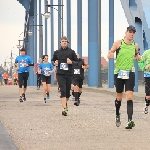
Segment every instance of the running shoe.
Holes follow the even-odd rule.
[[[148,114],[148,106],[147,106],[143,108],[145,114]]]
[[[134,120],[133,122],[132,120],[128,122],[126,127],[124,128],[127,129],[133,129],[131,128],[135,126]]]
[[[67,110],[64,108],[63,112],[62,110],[62,115],[65,116],[67,116]]]
[[[121,124],[120,118],[120,114],[118,115],[116,115],[115,122],[117,127],[119,127]]]

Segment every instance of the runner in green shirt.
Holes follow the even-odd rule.
[[[139,67],[143,72],[144,70],[145,85],[145,94],[146,92],[145,102],[144,113],[147,114],[148,112],[148,107],[150,103],[150,49],[148,50],[146,50],[143,54],[141,59],[138,63]]]
[[[133,129],[131,128],[135,126],[133,119],[132,121],[133,109],[133,91],[135,84],[135,73],[134,62],[135,58],[137,60],[141,59],[138,53],[138,44],[133,41],[134,36],[136,31],[135,27],[130,25],[127,29],[125,33],[126,34],[124,38],[124,39],[116,41],[113,45],[111,49],[108,53],[108,59],[114,58],[114,54],[116,51],[116,62],[114,72],[115,83],[117,96],[116,97],[115,103],[116,111],[116,125],[118,128],[121,124],[120,118],[120,114],[119,112],[123,95],[124,87],[125,86],[126,97],[127,101],[127,106],[128,122],[126,127],[124,128],[129,129]]]

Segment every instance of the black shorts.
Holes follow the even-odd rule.
[[[123,79],[117,78],[118,76],[118,74],[115,74],[114,77],[114,81],[116,89],[117,94],[118,93],[122,93],[124,90],[124,85],[125,87],[125,92],[128,91],[134,91],[135,81],[135,73],[134,72],[130,72],[129,77],[129,79]]]
[[[51,76],[49,76],[41,75],[42,81],[42,82],[46,82],[46,84],[51,84]]]
[[[19,85],[23,85],[24,80],[26,82],[27,81],[29,76],[29,72],[25,72],[23,73],[18,73],[18,77]]]
[[[73,77],[72,82],[72,84],[75,86],[79,86],[77,87],[82,88],[83,83],[83,79],[74,79]]]
[[[145,90],[146,96],[150,96],[150,78],[145,78]]]

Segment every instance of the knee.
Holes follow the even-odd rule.
[[[79,88],[79,92],[82,93],[82,88]]]
[[[124,93],[117,93],[117,100],[120,101],[122,100],[123,94]]]
[[[66,92],[65,88],[61,87],[60,86],[61,98],[64,97],[66,97]]]
[[[133,92],[131,91],[127,91],[126,94],[126,99],[128,100],[132,100],[133,96]]]
[[[74,91],[79,91],[79,87],[77,85],[75,86],[74,87]]]
[[[149,100],[150,100],[150,96],[146,96],[146,99]]]

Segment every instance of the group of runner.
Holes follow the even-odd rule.
[[[143,55],[140,57],[138,45],[133,39],[136,32],[135,26],[130,25],[127,29],[125,33],[125,37],[121,40],[117,40],[109,51],[108,54],[108,59],[114,58],[114,54],[116,51],[116,62],[114,72],[114,78],[116,90],[116,97],[115,101],[116,113],[115,121],[118,128],[121,123],[120,114],[120,110],[124,89],[125,88],[126,97],[127,101],[127,107],[128,121],[126,129],[132,129],[135,125],[135,124],[132,118],[133,112],[133,94],[135,83],[135,75],[134,60],[138,61],[139,67],[144,71],[145,85],[145,91],[146,95],[145,100],[146,104],[144,108],[144,113],[147,114],[148,112],[148,107],[150,103],[150,50],[145,51]],[[70,95],[70,91],[72,88],[72,93],[75,98],[75,102],[74,105],[79,106],[80,102],[80,96],[82,92],[82,88],[84,77],[84,69],[88,69],[89,66],[87,62],[79,57],[79,55],[75,53],[75,51],[68,47],[68,41],[67,37],[62,37],[60,41],[61,48],[55,51],[50,63],[48,60],[48,55],[43,55],[42,59],[39,63],[37,72],[37,87],[40,88],[39,80],[42,80],[43,87],[43,91],[44,103],[46,103],[46,100],[50,98],[50,94],[51,74],[55,72],[54,67],[55,65],[57,69],[56,76],[60,91],[60,97],[62,105],[63,110],[62,111],[62,115],[67,116],[68,111],[68,107],[67,103],[69,99]],[[20,94],[20,102],[26,100],[25,95],[27,84],[27,79],[29,74],[28,71],[28,66],[33,65],[33,61],[29,56],[25,55],[25,49],[22,49],[20,52],[21,55],[16,58],[15,63],[18,63],[19,69],[18,67],[18,71]],[[41,74],[40,79],[38,74]],[[22,84],[24,87],[22,91]],[[21,81],[24,80],[24,82]]]
[[[56,66],[57,70],[56,76],[59,87],[60,92],[60,96],[63,110],[62,111],[62,115],[67,116],[68,108],[67,102],[68,102],[70,96],[71,84],[73,85],[73,96],[75,97],[75,101],[74,105],[79,106],[80,102],[79,99],[82,92],[82,88],[84,77],[84,69],[88,69],[89,66],[87,62],[79,57],[79,56],[75,51],[68,47],[68,42],[69,42],[66,36],[65,36],[61,38],[60,43],[61,47],[60,49],[55,51],[50,63],[48,60],[48,55],[44,55],[41,57],[43,58],[38,60],[38,64],[34,67],[36,68],[35,72],[37,75],[37,89],[40,89],[41,82],[42,80],[43,90],[43,100],[45,104],[50,97],[51,74],[55,72],[54,66]],[[32,60],[30,56],[25,55],[25,50],[23,47],[20,51],[20,55],[15,59],[15,65],[18,66],[18,75],[19,83],[20,99],[19,97],[20,102],[22,102],[26,100],[25,94],[27,86],[27,82],[29,75],[29,66],[34,66],[33,60]]]

